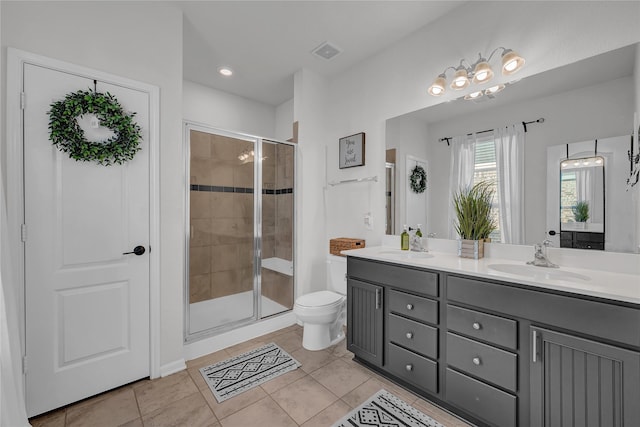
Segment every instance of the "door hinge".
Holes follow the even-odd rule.
[[[26,97],[25,92],[21,92],[20,95],[20,107],[23,111],[25,109],[26,99]]]
[[[26,374],[28,369],[27,361],[27,357],[26,355],[22,357],[22,370],[23,374]]]
[[[26,242],[27,240],[27,226],[26,224],[22,224],[21,227],[21,240],[22,242]]]

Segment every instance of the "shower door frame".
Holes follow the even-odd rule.
[[[293,281],[293,301],[297,296],[297,280],[295,255],[296,251],[297,220],[296,205],[297,165],[297,144],[290,142],[222,129],[193,121],[183,121],[184,132],[183,137],[183,163],[185,167],[184,182],[185,195],[184,200],[185,223],[184,258],[184,342],[189,343],[235,329],[239,327],[253,324],[262,320],[262,310],[261,306],[262,286],[261,275],[262,265],[262,223],[263,179],[262,161],[254,161],[253,221],[253,317],[241,319],[196,332],[190,332],[190,287],[189,254],[191,234],[190,201],[190,192],[191,188],[190,175],[191,152],[190,145],[190,131],[193,130],[254,143],[254,159],[262,159],[263,141],[291,146],[294,150],[294,173],[293,190],[294,198],[292,220],[293,218],[292,249]],[[269,317],[275,317],[291,312],[292,308]]]

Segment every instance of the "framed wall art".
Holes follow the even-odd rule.
[[[354,135],[344,137],[339,139],[339,168],[341,169],[365,165],[365,133],[362,132]]]

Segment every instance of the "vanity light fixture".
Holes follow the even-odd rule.
[[[492,51],[488,58],[483,57],[479,52],[478,59],[471,66],[463,57],[457,67],[449,66],[440,74],[437,77],[429,88],[428,93],[433,96],[440,96],[445,92],[446,80],[446,72],[453,69],[454,73],[450,88],[454,90],[461,90],[469,86],[470,82],[477,84],[483,84],[491,80],[494,75],[490,62],[496,52],[502,49],[502,63],[501,70],[503,75],[511,75],[517,72],[525,65],[525,59],[512,50],[502,47],[498,47]],[[505,87],[497,88],[501,85],[497,85],[484,92],[484,94],[495,94]],[[480,96],[476,96],[464,99],[475,99]],[[488,90],[496,88],[493,92]]]
[[[233,75],[233,71],[232,69],[228,67],[223,66],[218,68],[218,73],[223,76],[226,77],[230,77]]]
[[[597,155],[592,157],[587,158],[573,159],[568,159],[561,162],[561,169],[575,169],[593,167],[602,165],[604,161],[603,157]]]

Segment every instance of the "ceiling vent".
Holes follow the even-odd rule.
[[[324,42],[312,51],[312,54],[318,57],[322,58],[326,60],[330,60],[342,52],[342,50],[329,42]]]

